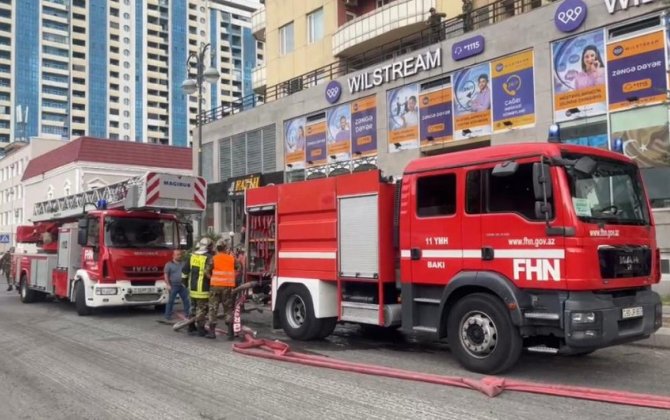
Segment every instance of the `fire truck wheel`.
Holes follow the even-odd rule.
[[[513,366],[517,361],[522,351],[523,340],[512,321],[502,302],[496,297],[488,294],[476,293],[464,297],[456,303],[449,314],[447,327],[449,344],[453,353],[461,364],[470,371],[488,374],[494,374],[502,372]]]
[[[322,339],[327,337],[332,334],[336,326],[337,322],[337,317],[330,318],[325,318],[321,319],[321,329],[317,337],[317,338]]]
[[[83,281],[79,281],[76,286],[75,293],[75,307],[78,315],[82,316],[91,315],[92,309],[88,307],[86,301],[85,286]]]
[[[283,291],[279,297],[278,304],[278,309],[281,326],[285,332],[290,338],[298,340],[311,340],[318,337],[322,331],[323,320],[315,318],[312,300],[308,291],[304,286],[296,284],[291,284]]]
[[[20,282],[20,298],[22,303],[31,303],[35,301],[36,297],[35,292],[28,287],[27,283],[27,279],[25,275],[22,275]]]

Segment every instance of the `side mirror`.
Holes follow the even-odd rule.
[[[593,159],[587,156],[582,156],[584,157],[579,158],[574,165],[574,169],[579,172],[587,175],[591,175],[595,171],[597,166],[597,162]]]
[[[544,201],[535,201],[535,215],[537,219],[544,219],[549,220],[553,219],[553,212],[552,205],[549,203],[545,204]]]
[[[519,166],[517,162],[513,161],[507,161],[500,163],[495,166],[492,172],[492,176],[499,177],[505,177],[513,175],[517,172]]]
[[[87,246],[88,232],[89,221],[87,218],[83,218],[78,221],[78,236],[77,241],[79,246]]]
[[[547,199],[552,198],[553,192],[549,165],[537,162],[533,164],[533,191],[535,200],[540,200],[544,201],[545,195]]]

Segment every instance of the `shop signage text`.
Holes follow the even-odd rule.
[[[638,7],[641,5],[652,3],[657,0],[604,0],[606,6],[609,13],[613,14],[618,11],[624,11],[633,6]],[[617,4],[620,5],[618,9],[616,8]]]
[[[433,51],[430,51],[396,62],[375,68],[374,70],[353,76],[348,78],[348,84],[350,93],[355,93],[366,90],[407,77],[413,76],[419,72],[441,67],[441,49],[439,48]]]
[[[585,20],[587,15],[587,7],[583,0],[564,0],[556,10],[554,17],[554,22],[557,29],[566,33],[573,32],[581,26]],[[617,1],[615,0],[604,0],[607,1]]]
[[[484,36],[478,35],[473,37],[472,37],[456,43],[452,44],[452,59],[455,61],[463,60],[463,59],[481,54],[484,50],[485,46],[485,41]]]
[[[242,194],[245,190],[260,187],[261,181],[261,174],[254,174],[241,178],[235,179],[230,181],[229,194],[233,195],[237,195]]]

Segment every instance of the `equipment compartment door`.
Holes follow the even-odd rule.
[[[410,249],[401,251],[402,260],[410,259],[412,268],[412,279],[413,283],[434,284],[446,284],[450,278],[460,271],[462,266],[462,218],[458,216],[461,212],[458,207],[462,205],[457,198],[463,194],[459,190],[456,172],[443,172],[445,173],[417,176],[414,181],[410,213],[412,214]]]
[[[376,279],[379,275],[379,228],[378,199],[377,195],[362,196],[341,198],[339,202],[339,218],[338,222],[339,228],[339,271],[341,276],[347,277]]]

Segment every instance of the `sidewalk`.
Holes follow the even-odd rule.
[[[663,305],[663,326],[653,335],[648,339],[635,342],[630,344],[633,345],[647,347],[652,347],[666,349],[670,349],[670,305]]]

